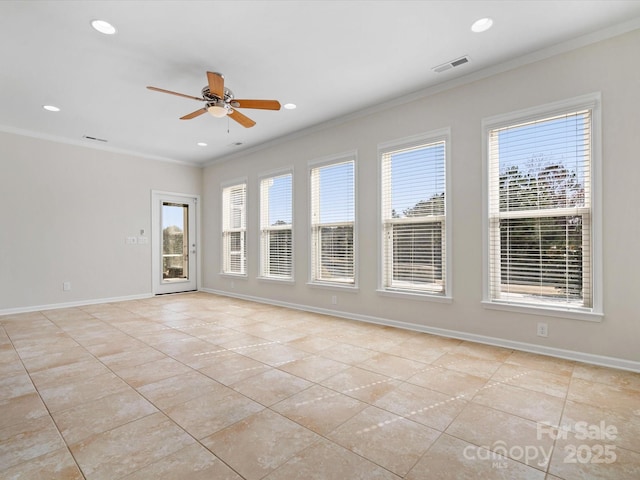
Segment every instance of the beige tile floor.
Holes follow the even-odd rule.
[[[533,354],[205,294],[196,293],[0,317],[0,478],[5,479],[291,479],[562,479],[640,479],[640,374],[593,366]]]

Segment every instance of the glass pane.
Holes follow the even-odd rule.
[[[318,277],[323,280],[353,281],[354,275],[353,226],[330,226],[328,227],[320,227],[319,231],[320,241],[320,256],[321,270]]]
[[[576,113],[515,126],[497,131],[497,144],[492,147],[497,150],[499,161],[499,211],[517,211],[588,206],[590,186],[589,181],[589,166],[591,150],[590,139],[590,122],[589,111]]]
[[[268,220],[265,226],[292,225],[292,175],[288,174],[281,176],[272,178],[268,188]]]
[[[353,222],[355,218],[355,201],[354,192],[355,186],[354,165],[354,161],[351,161],[318,168],[319,178],[319,219],[315,220],[314,223],[326,224],[330,223]]]
[[[581,300],[583,285],[583,241],[581,216],[570,216],[566,217],[553,217],[506,219],[500,220],[501,270],[501,289],[503,293],[519,294],[525,297],[548,298],[563,298],[567,300]]]
[[[292,278],[292,175],[291,173],[278,176],[261,179],[261,199],[260,208],[261,218],[260,222],[261,232],[261,256],[260,275],[270,277],[276,277],[281,279]]]
[[[312,280],[351,284],[355,284],[354,245],[354,235],[353,226],[355,218],[355,164],[353,160],[314,168],[311,172],[311,192],[312,258]]]
[[[423,288],[429,285],[442,287],[443,281],[442,222],[433,222],[431,223],[401,224],[393,226],[393,286],[408,288]]]
[[[222,246],[223,264],[223,273],[245,274],[246,260],[245,236],[246,224],[246,184],[240,184],[224,188],[222,194],[222,224],[223,242]]]
[[[226,232],[225,235],[226,248],[225,249],[228,254],[227,264],[225,270],[228,273],[244,273],[245,255],[245,237],[244,232]]]
[[[292,231],[288,230],[275,230],[266,232],[268,249],[268,274],[274,276],[292,277]]]
[[[390,153],[385,157],[390,166],[389,178],[384,179],[390,187],[388,191],[391,211],[383,214],[388,218],[398,218],[424,216],[437,216],[445,214],[445,142],[436,143]]]
[[[244,185],[241,187],[235,187],[231,189],[230,196],[231,220],[230,227],[234,229],[244,228],[245,196],[245,188]]]
[[[162,262],[163,282],[165,283],[173,281],[187,279],[189,275],[188,268],[188,205],[167,203],[163,203],[162,208],[162,226],[163,230],[162,247]]]

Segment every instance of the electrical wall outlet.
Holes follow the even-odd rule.
[[[543,337],[547,337],[548,335],[548,324],[546,323],[538,323],[537,326],[537,335]]]
[[[335,296],[334,294],[331,298],[331,302],[333,305],[337,305],[338,301],[336,294]]]
[[[71,291],[71,282],[63,282],[63,291]]]

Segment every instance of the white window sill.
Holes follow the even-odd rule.
[[[283,284],[294,285],[296,281],[292,278],[281,278],[273,277],[259,276],[257,277],[256,277],[258,281],[270,283],[274,283]]]
[[[329,283],[311,282],[307,282],[307,286],[314,288],[326,289],[329,290],[337,290],[339,291],[355,293],[359,291],[359,286],[351,284]]]
[[[249,278],[247,274],[240,274],[230,273],[220,272],[219,276],[226,278],[241,279],[245,280]]]
[[[594,322],[601,322],[604,317],[604,313],[598,313],[586,310],[582,310],[541,305],[505,303],[497,301],[491,301],[483,300],[482,304],[484,308],[488,309],[508,311],[527,314],[545,316],[564,318]]]
[[[427,301],[443,303],[453,303],[453,297],[426,292],[419,292],[396,290],[377,289],[376,291],[379,295],[384,296],[400,298],[421,301]]]

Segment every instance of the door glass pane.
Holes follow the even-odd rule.
[[[163,202],[162,209],[162,226],[163,230],[162,241],[162,274],[164,283],[184,280],[189,278],[188,263],[188,205]]]

